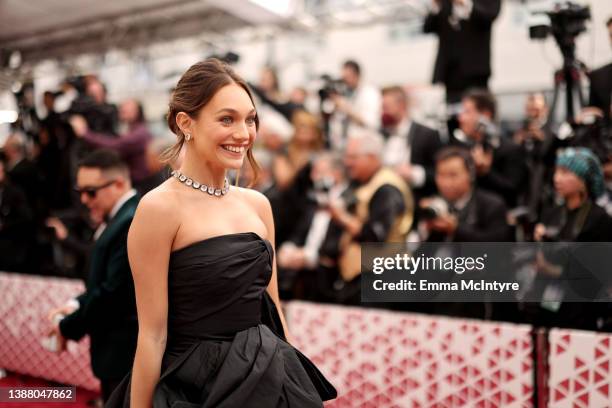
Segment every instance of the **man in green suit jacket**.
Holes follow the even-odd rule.
[[[116,153],[108,150],[96,150],[79,163],[76,189],[80,195],[81,202],[87,206],[93,218],[105,220],[94,234],[95,243],[90,257],[88,277],[85,292],[54,312],[65,316],[55,327],[55,333],[60,339],[60,351],[65,349],[65,338],[77,341],[87,334],[90,336],[92,371],[101,382],[102,397],[105,402],[114,389],[132,367],[137,341],[138,326],[137,321],[134,286],[127,254],[127,234],[138,203],[138,196],[130,183],[129,169]]]

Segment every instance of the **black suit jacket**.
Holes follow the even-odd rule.
[[[29,205],[34,214],[34,216],[41,215],[44,210],[41,203],[39,190],[42,180],[42,179],[35,164],[28,159],[24,158],[7,172],[10,181],[24,192]]]
[[[511,208],[517,205],[518,197],[522,195],[526,190],[526,184],[528,181],[528,170],[526,165],[526,161],[523,149],[509,140],[502,138],[498,147],[494,149],[493,156],[493,162],[490,170],[488,174],[478,177],[477,182],[478,186],[498,194],[503,198],[507,205]]]
[[[132,367],[136,347],[138,327],[137,321],[134,286],[127,254],[127,234],[138,203],[138,195],[128,200],[111,220],[105,230],[95,243],[90,260],[90,269],[87,281],[87,291],[78,297],[80,308],[60,321],[60,329],[63,336],[69,339],[78,340],[89,333],[91,346],[90,350],[93,373],[100,379],[122,379]]]
[[[518,198],[527,191],[528,175],[527,163],[524,151],[522,147],[509,140],[502,137],[499,141],[499,145],[493,149],[493,160],[490,170],[487,174],[476,177],[478,187],[495,193],[502,197],[509,208],[517,206]],[[467,148],[471,147],[460,141],[456,140],[452,143]]]
[[[24,193],[21,189],[7,182],[2,182],[0,185],[0,269],[3,270],[25,272],[28,265],[27,261],[29,249],[33,234],[33,216]]]
[[[608,121],[610,120],[611,99],[612,87],[612,63],[611,63],[591,72],[590,77],[591,88],[590,89],[590,98],[589,105],[598,107],[603,110],[604,114]]]
[[[512,230],[508,225],[506,219],[507,209],[502,199],[496,195],[482,190],[476,189],[466,206],[457,214],[458,222],[458,226],[451,240],[454,242],[502,242],[513,241]],[[436,233],[432,233],[426,241],[433,242],[443,241],[445,238],[442,234]]]
[[[407,139],[411,150],[410,158],[411,164],[415,164],[424,167],[426,177],[424,186],[413,190],[417,198],[432,194],[436,191],[435,180],[435,155],[442,146],[442,144],[439,133],[435,130],[416,122],[412,122]]]
[[[447,84],[447,79],[451,70],[458,70],[458,74],[463,78],[484,77],[488,78],[491,74],[490,56],[491,30],[492,23],[498,16],[501,6],[501,0],[473,0],[473,8],[469,18],[460,22],[460,29],[456,30],[450,25],[449,18],[452,14],[451,0],[441,0],[441,8],[439,14],[430,14],[426,17],[423,29],[427,33],[436,33],[439,38],[439,46],[434,71],[433,82]]]

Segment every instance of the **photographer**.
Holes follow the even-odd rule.
[[[300,218],[304,210],[304,202],[303,198],[312,183],[309,177],[312,157],[323,149],[323,143],[318,118],[310,113],[303,111],[297,111],[294,115],[292,124],[294,130],[294,134],[286,146],[282,146],[273,156],[271,169],[277,203],[274,207],[275,215],[277,222],[277,231],[276,240],[280,244],[288,238],[294,225],[295,220]]]
[[[595,201],[604,191],[604,179],[601,165],[598,159],[588,148],[568,148],[561,151],[557,158],[554,176],[554,186],[557,194],[562,199],[563,203],[543,212],[540,223],[536,225],[534,236],[537,241],[602,242],[612,241],[612,221],[603,208],[597,205]]]
[[[496,195],[476,188],[474,184],[476,169],[469,151],[459,147],[452,146],[441,149],[436,156],[436,169],[435,180],[440,196],[423,199],[419,202],[420,211],[418,216],[420,220],[418,230],[423,241],[436,243],[447,242],[501,242],[512,241],[512,231],[506,221],[506,207],[502,199]],[[459,303],[437,302],[429,305],[419,304],[414,305],[416,311],[428,311],[433,313],[472,318],[490,318],[493,308],[483,303]],[[457,257],[456,246],[437,244],[433,246],[425,244],[421,249],[424,253],[441,251]],[[445,271],[438,276],[432,276],[431,279],[452,279]]]
[[[51,209],[65,209],[70,207],[71,180],[70,169],[70,146],[73,141],[73,132],[66,120],[56,111],[55,106],[58,94],[47,90],[43,95],[43,103],[47,112],[46,116],[41,122],[41,129],[39,139],[40,153],[37,159],[38,168],[45,178],[44,195]]]
[[[319,252],[338,243],[340,228],[333,228],[334,222],[331,217],[330,202],[343,201],[346,208],[350,199],[342,196],[348,194],[348,184],[344,178],[342,163],[340,159],[331,153],[321,153],[313,159],[310,177],[314,187],[308,191],[306,207],[302,216],[297,221],[295,227],[289,239],[280,246],[278,253],[279,279],[279,287],[284,298],[295,298],[313,300],[326,299],[321,294],[330,292],[331,284],[324,276],[320,276],[319,259]]]
[[[140,183],[150,175],[146,165],[146,149],[149,143],[153,138],[147,126],[142,105],[138,100],[132,99],[127,99],[120,104],[120,116],[121,122],[126,126],[126,131],[117,137],[104,133],[99,133],[90,127],[88,121],[83,117],[74,115],[70,120],[74,133],[80,140],[84,140],[87,144],[93,148],[104,148],[111,149],[119,153],[121,157],[127,164],[129,168],[132,183],[138,188]]]
[[[534,236],[537,241],[560,242],[608,242],[612,240],[612,218],[594,201],[603,193],[604,185],[602,169],[599,160],[590,150],[583,148],[567,148],[558,154],[554,179],[555,190],[562,200],[562,204],[544,212],[540,223],[536,225]],[[569,289],[587,299],[602,290],[602,284],[592,277],[587,268],[581,266],[579,262],[569,262],[568,259],[579,259],[585,256],[582,252],[589,247],[573,247],[554,247],[538,254],[535,264],[537,272],[551,283],[544,288],[540,307],[530,303],[523,306],[530,319],[540,325],[597,330],[599,318],[608,318],[607,304],[593,302],[571,303],[563,302],[563,293]]]
[[[459,147],[448,147],[443,149],[436,155],[436,169],[435,180],[440,196],[422,199],[419,205],[420,209],[419,218],[422,220],[419,225],[419,231],[422,239],[429,242],[503,242],[512,240],[511,230],[506,221],[506,206],[499,196],[475,188],[474,183],[476,172],[473,160],[469,152]]]
[[[352,130],[359,127],[373,129],[378,129],[381,115],[381,96],[378,89],[363,83],[361,76],[361,68],[357,62],[349,60],[343,64],[342,73],[342,87],[337,86],[333,89],[327,90],[327,95],[333,104],[333,110],[329,125],[329,132],[328,139],[333,150],[341,150],[344,146],[347,136],[351,134]]]
[[[107,94],[105,86],[95,76],[88,76],[79,81],[75,82],[77,94],[70,107],[67,113],[81,115],[86,119],[89,129],[94,132],[106,134],[115,137],[117,133],[119,118],[117,107],[113,104],[107,103]]]
[[[491,70],[491,28],[500,11],[501,5],[501,0],[432,0],[429,13],[424,21],[423,32],[436,34],[439,39],[438,51],[434,69],[433,83],[443,83],[446,88],[446,103],[453,104],[459,102],[465,90],[474,87],[487,89]]]
[[[330,249],[320,254],[320,264],[327,270],[327,276],[333,279],[334,297],[330,300],[340,303],[360,304],[361,242],[404,242],[413,222],[413,198],[410,190],[402,178],[390,169],[382,165],[381,156],[384,146],[384,142],[381,136],[369,130],[353,131],[348,140],[344,156],[344,161],[354,194],[354,207],[346,200],[330,200],[329,209],[334,227],[338,229],[339,240],[334,251]]]
[[[304,103],[306,91],[304,90],[303,100],[298,96],[299,92],[293,92],[290,99],[286,101],[282,100],[277,72],[273,67],[264,67],[261,72],[258,84],[249,83],[250,87],[264,105],[268,105],[284,117],[287,121],[291,122],[293,117],[294,113],[301,110],[305,110]]]
[[[469,148],[476,168],[477,182],[478,187],[498,194],[503,197],[507,206],[511,208],[517,204],[517,198],[523,193],[528,174],[522,150],[512,142],[501,137],[497,128],[494,124],[497,110],[494,96],[487,91],[475,90],[468,92],[462,99],[462,109],[459,115],[459,128],[456,132],[455,143]]]
[[[8,178],[5,169],[5,164],[4,160],[0,160],[0,270],[15,272],[30,272],[30,264],[28,261],[32,246],[33,214],[28,202],[25,194],[19,186],[12,184]]]
[[[544,140],[545,136],[544,131],[544,127],[548,118],[549,109],[544,94],[540,92],[537,92],[528,94],[525,104],[525,116],[519,129],[513,133],[513,140],[516,144],[524,147],[525,151],[529,154],[536,154],[538,148]]]

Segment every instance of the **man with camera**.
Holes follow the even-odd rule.
[[[506,207],[502,199],[493,193],[475,188],[476,170],[472,156],[468,150],[455,146],[449,146],[439,151],[436,157],[435,180],[440,195],[420,200],[418,233],[423,241],[436,243],[449,242],[504,242],[513,240],[512,231],[506,221]],[[433,313],[473,318],[490,318],[492,309],[481,303],[459,303],[437,302],[429,305],[419,304],[412,305],[419,311],[429,311]],[[421,250],[425,253],[433,250],[440,257],[438,250],[446,256],[452,255],[456,256],[456,246],[447,246],[438,243],[434,246],[424,245]],[[443,273],[438,276],[432,276],[431,279],[451,279]]]
[[[349,137],[344,155],[344,165],[351,180],[351,186],[354,197],[354,204],[348,204],[346,199],[330,201],[329,208],[333,227],[337,229],[339,239],[334,248],[327,247],[321,254],[319,262],[333,282],[334,298],[330,300],[347,304],[360,304],[361,242],[404,242],[413,222],[413,200],[412,193],[403,179],[392,170],[383,166],[381,156],[384,146],[383,138],[375,132],[363,129],[352,133]]]
[[[356,61],[348,60],[342,66],[342,79],[341,83],[328,88],[325,93],[333,105],[332,115],[329,122],[329,133],[328,138],[330,146],[333,150],[341,150],[344,146],[348,135],[356,128],[362,128],[377,129],[380,121],[381,99],[380,92],[374,87],[363,83],[360,66]]]
[[[431,242],[500,242],[512,240],[511,230],[506,221],[506,207],[502,199],[496,195],[476,188],[475,183],[477,170],[474,161],[470,152],[460,147],[453,146],[442,149],[436,156],[435,181],[439,192],[439,196],[422,199],[419,204],[421,221],[418,228],[422,239]]]
[[[433,83],[443,83],[446,88],[446,103],[453,104],[459,102],[464,91],[472,87],[487,88],[491,70],[490,58],[491,32],[492,24],[499,14],[501,6],[501,0],[432,0],[430,10],[425,20],[423,29],[425,33],[432,33],[437,35],[439,39],[438,51],[434,69]]]
[[[527,169],[521,148],[510,141],[500,137],[498,128],[495,124],[496,116],[496,101],[492,94],[483,90],[471,90],[462,98],[462,107],[459,117],[459,129],[455,131],[453,143],[470,149],[476,171],[476,181],[478,187],[496,193],[502,197],[509,208],[514,207],[517,203],[517,199],[524,191],[524,187],[527,180]]]
[[[313,160],[310,175],[314,187],[308,192],[303,216],[296,223],[291,235],[280,247],[278,251],[279,281],[279,289],[283,298],[288,299],[292,297],[316,301],[328,299],[333,283],[326,275],[319,266],[320,255],[335,258],[334,249],[338,242],[342,230],[331,217],[330,204],[341,205],[350,212],[354,206],[354,198],[345,179],[341,158],[333,153],[326,152],[318,155]]]

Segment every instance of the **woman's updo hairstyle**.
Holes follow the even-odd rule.
[[[171,95],[167,117],[167,122],[170,129],[177,137],[177,142],[161,154],[161,160],[166,163],[174,161],[178,156],[185,142],[185,136],[177,124],[176,117],[179,112],[184,112],[195,120],[199,112],[214,96],[220,89],[229,84],[236,84],[244,89],[255,107],[253,96],[246,82],[227,64],[215,58],[210,58],[192,65],[183,75]],[[247,151],[247,158],[253,170],[253,178],[251,185],[257,178],[260,168],[254,158],[251,146]],[[257,131],[259,128],[259,119],[256,115],[255,120]]]

